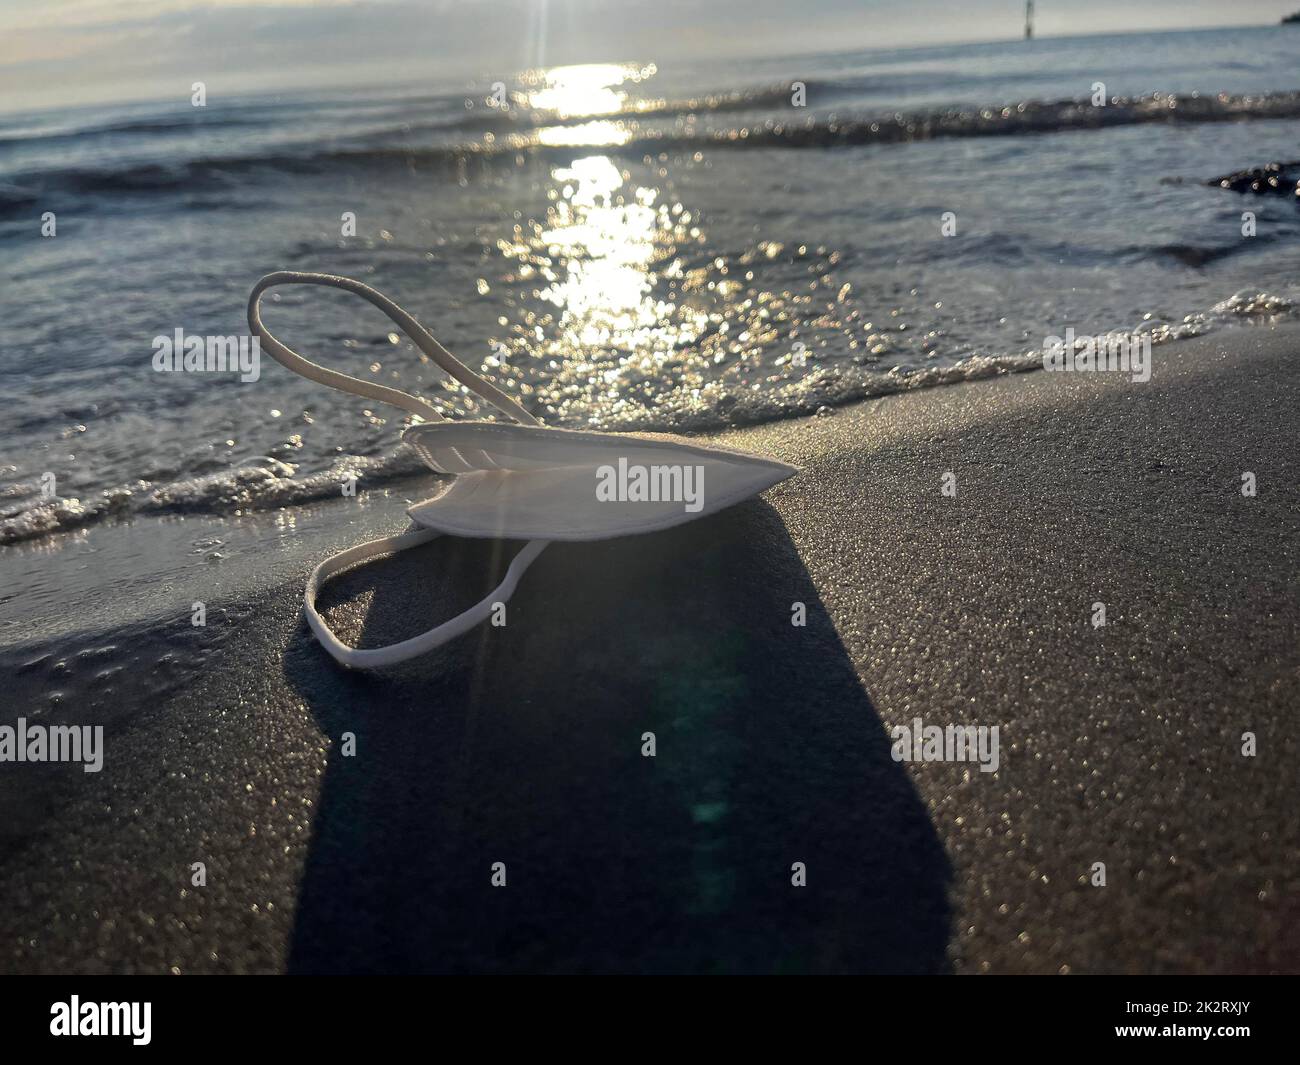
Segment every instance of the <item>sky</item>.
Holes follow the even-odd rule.
[[[195,81],[204,81],[209,93],[399,83],[514,71],[537,66],[600,61],[730,58],[1006,39],[1021,35],[1025,8],[1021,0],[488,0],[0,0],[0,111],[186,96]],[[1281,15],[1300,7],[1297,0],[1036,0],[1036,28],[1040,36],[1277,23]]]

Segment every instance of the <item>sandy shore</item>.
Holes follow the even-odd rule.
[[[876,400],[821,417],[730,432],[717,439],[802,466],[801,474],[756,500],[668,533],[591,545],[552,545],[527,573],[501,629],[485,628],[418,662],[377,676],[340,671],[309,636],[298,609],[309,565],[338,547],[406,526],[398,491],[303,511],[293,523],[270,515],[219,523],[141,522],[2,553],[1,667],[10,690],[1,719],[105,724],[105,770],[0,764],[0,968],[10,971],[1300,971],[1300,813],[1294,798],[1300,675],[1300,495],[1295,474],[1300,383],[1300,331],[1261,327],[1158,348],[1150,384],[1115,376],[1034,373]],[[345,575],[325,595],[332,623],[365,646],[412,634],[468,605],[494,583],[514,546],[446,540]],[[889,728],[922,721],[1000,726],[1000,769],[891,759]],[[221,560],[189,552],[204,530],[223,539]],[[190,625],[192,599],[207,602],[208,627]],[[507,887],[490,886],[491,863],[506,863]],[[191,887],[191,863],[206,863],[207,886]],[[790,886],[793,862],[806,863],[807,887]],[[1242,472],[1256,474],[1258,496],[1241,496]],[[807,627],[791,626],[792,603],[806,603]],[[656,733],[657,757],[641,756],[643,733]],[[1106,887],[1089,884],[1095,862],[1106,863]],[[1258,754],[1242,757],[1242,733],[1257,736]],[[1107,626],[1092,627],[1094,602],[1106,603]],[[956,497],[939,491],[946,471],[956,475]],[[343,733],[356,734],[356,756],[341,753]]]

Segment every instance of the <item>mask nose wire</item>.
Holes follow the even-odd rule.
[[[277,271],[260,278],[250,294],[247,313],[250,330],[260,338],[262,346],[281,364],[309,380],[363,397],[387,403],[431,421],[440,421],[444,418],[430,403],[402,391],[357,378],[316,364],[295,352],[272,335],[261,320],[261,298],[266,289],[285,284],[313,284],[340,288],[360,296],[384,312],[430,358],[449,375],[508,416],[525,425],[540,425],[539,421],[517,402],[463,364],[437,341],[413,316],[376,290],[354,279],[336,275],[293,271]]]

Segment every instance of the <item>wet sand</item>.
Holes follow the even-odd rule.
[[[105,724],[105,770],[0,764],[0,968],[6,971],[1179,972],[1300,970],[1300,818],[1294,798],[1300,675],[1300,495],[1295,476],[1300,398],[1300,330],[1252,328],[1157,348],[1151,383],[1115,375],[1029,374],[882,398],[819,417],[729,432],[715,439],[799,465],[803,472],[757,499],[670,532],[597,544],[553,544],[527,572],[500,628],[485,627],[423,659],[378,675],[344,672],[315,644],[300,616],[301,587],[311,564],[338,547],[404,528],[402,489],[301,511],[295,520],[142,521],[1,553],[0,664],[10,693],[1,719]],[[470,604],[495,584],[516,545],[447,540],[345,574],[326,589],[327,616],[346,638],[370,647],[416,633]],[[1000,768],[894,761],[888,729],[914,721],[999,726]],[[223,539],[220,560],[190,546],[206,533]],[[190,625],[191,600],[206,601],[208,626]],[[192,862],[206,863],[207,886],[191,887]],[[1259,494],[1242,497],[1242,472],[1254,472]],[[507,886],[491,886],[492,863],[505,862]],[[794,862],[806,864],[807,887],[790,885]],[[1106,863],[1106,887],[1090,885],[1095,862]],[[806,604],[807,626],[791,625],[793,603]],[[1258,754],[1242,756],[1243,732],[1255,733]],[[1093,627],[1094,602],[1106,603],[1107,626]]]

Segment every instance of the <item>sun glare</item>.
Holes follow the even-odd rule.
[[[533,72],[526,78],[528,106],[535,110],[553,113],[560,119],[615,114],[625,109],[629,97],[623,87],[628,83],[638,83],[656,73],[653,64],[643,67],[636,64],[587,64],[572,66],[563,66]]]

